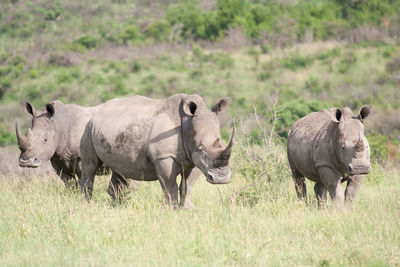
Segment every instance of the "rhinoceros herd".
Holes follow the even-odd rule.
[[[56,172],[67,186],[78,186],[88,199],[91,197],[95,175],[102,166],[107,166],[112,172],[108,192],[112,198],[116,198],[129,179],[140,181],[159,181],[168,205],[174,207],[194,208],[190,198],[193,186],[199,176],[203,173],[210,184],[230,183],[231,177],[229,161],[231,155],[234,135],[233,131],[228,145],[224,144],[221,137],[218,115],[226,110],[230,102],[228,97],[220,99],[210,111],[203,100],[199,95],[178,94],[161,100],[138,96],[114,99],[94,107],[83,107],[73,104],[65,104],[57,100],[45,105],[45,109],[40,111],[34,109],[32,105],[26,102],[25,109],[32,118],[32,125],[24,136],[16,122],[16,133],[20,150],[19,163],[20,167],[37,167],[49,160]],[[327,191],[338,206],[352,202],[358,191],[364,177],[369,171],[370,163],[370,153],[367,139],[365,139],[363,121],[370,114],[371,106],[363,106],[356,117],[349,108],[324,110],[307,115],[294,123],[288,134],[287,149],[289,163],[295,183],[296,192],[299,198],[306,198],[305,177],[315,182],[315,192],[320,206],[325,204]],[[345,192],[340,184],[347,180],[347,186]],[[180,174],[182,178],[178,188],[177,179]]]

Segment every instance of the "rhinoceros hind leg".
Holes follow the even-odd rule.
[[[316,183],[314,187],[314,189],[318,202],[318,207],[321,208],[325,206],[326,205],[327,197],[327,191],[326,189],[322,183]]]
[[[296,192],[299,199],[304,199],[302,200],[307,201],[307,191],[306,187],[305,178],[297,171],[292,171],[293,179],[294,179]]]

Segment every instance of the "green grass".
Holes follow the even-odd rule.
[[[264,193],[274,195],[273,200],[262,199],[252,208],[230,202],[231,195],[243,185],[244,178],[234,174],[233,183],[222,186],[207,184],[203,178],[195,185],[193,200],[198,209],[192,210],[169,210],[164,203],[160,187],[157,182],[141,184],[136,192],[131,192],[121,204],[112,205],[106,193],[108,177],[102,177],[96,180],[93,200],[89,204],[78,194],[66,190],[58,177],[2,177],[0,181],[0,264],[21,266],[66,265],[193,265],[310,265],[314,266],[343,265],[396,265],[400,260],[400,182],[397,170],[374,166],[372,173],[363,186],[352,210],[341,213],[331,208],[317,210],[315,200],[308,206],[296,199],[293,183],[289,177],[277,185],[281,190]],[[309,192],[310,200],[315,197]],[[312,192],[311,182],[308,187]]]

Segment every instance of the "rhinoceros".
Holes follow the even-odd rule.
[[[26,135],[22,134],[16,121],[16,132],[19,148],[21,151],[19,158],[19,165],[22,167],[29,167],[34,168],[49,160],[57,174],[59,175],[66,186],[76,186],[75,174],[78,179],[81,177],[80,144],[85,127],[87,123],[99,109],[101,105],[93,107],[84,107],[73,104],[65,104],[58,100],[45,104],[45,109],[41,111],[36,110],[29,102],[24,103],[27,113],[32,116],[32,126],[27,131]],[[117,173],[113,173],[109,188],[109,193],[114,199],[117,192],[128,184]]]
[[[305,177],[316,183],[314,188],[318,201],[320,207],[326,203],[327,190],[337,207],[342,207],[345,203],[351,205],[359,190],[365,175],[369,173],[370,165],[370,151],[369,144],[364,134],[364,127],[363,122],[368,116],[371,110],[371,105],[362,106],[357,116],[348,108],[333,108],[312,113],[302,118],[295,122],[288,133],[287,150],[288,158],[295,184],[297,195],[300,198],[306,199],[306,190]],[[348,181],[345,193],[341,185],[343,181]]]
[[[171,207],[181,206],[190,208],[192,204],[190,200],[191,187],[198,175],[190,176],[192,169],[197,166],[205,176],[207,181],[212,184],[222,184],[230,182],[231,174],[229,163],[233,141],[234,131],[229,143],[226,147],[221,138],[219,121],[217,115],[226,110],[230,102],[229,98],[222,98],[210,111],[206,106],[202,98],[197,95],[178,94],[165,99],[160,100],[139,96],[111,100],[103,104],[100,110],[87,124],[81,145],[82,167],[82,177],[80,181],[81,190],[89,200],[91,197],[96,169],[103,163],[123,177],[137,180],[152,181],[158,180],[163,190],[167,204]],[[177,177],[179,174],[182,178],[178,193]]]

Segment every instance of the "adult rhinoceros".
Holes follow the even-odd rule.
[[[87,123],[99,109],[101,105],[93,107],[84,107],[73,104],[65,104],[58,100],[45,104],[45,109],[41,111],[35,110],[33,106],[27,102],[24,103],[27,113],[32,116],[32,126],[27,130],[27,134],[23,136],[16,122],[16,132],[21,153],[19,157],[19,165],[22,167],[38,167],[43,163],[50,160],[53,167],[56,172],[67,186],[76,185],[75,174],[79,180],[81,176],[80,145],[82,136]],[[126,181],[116,173],[113,173],[109,188],[109,193],[114,199],[116,191],[126,185]]]
[[[181,205],[187,207],[190,202],[187,192],[189,185],[194,183],[189,175],[194,167],[198,167],[205,175],[207,181],[213,184],[221,184],[230,182],[231,176],[229,161],[233,139],[233,134],[227,147],[221,139],[219,121],[217,115],[225,110],[229,104],[229,98],[222,98],[210,111],[206,106],[202,98],[197,95],[178,94],[165,99],[159,100],[138,96],[111,100],[103,104],[100,110],[87,124],[81,145],[82,167],[82,177],[80,184],[82,190],[89,199],[91,196],[96,169],[103,163],[122,176],[128,178],[147,181],[159,180],[168,204],[175,207],[178,205],[178,194],[177,177],[180,173],[182,177],[179,189],[180,193]],[[194,175],[192,179],[196,179],[198,175]]]
[[[296,192],[299,198],[306,198],[306,186],[304,176],[316,183],[314,189],[317,196],[319,207],[326,201],[326,192],[328,191],[331,197],[339,207],[343,205],[345,199],[350,204],[354,199],[358,192],[365,175],[368,174],[370,166],[370,151],[368,142],[364,134],[364,127],[363,122],[370,112],[372,106],[363,106],[356,117],[349,108],[324,110],[312,113],[296,121],[291,128],[288,134],[287,150],[289,163],[295,183]],[[347,181],[346,191],[344,193],[341,183]]]

